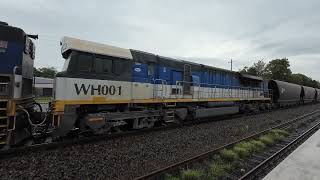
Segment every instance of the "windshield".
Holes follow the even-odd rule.
[[[71,57],[71,55],[65,60],[64,65],[62,71],[67,71],[70,61]]]

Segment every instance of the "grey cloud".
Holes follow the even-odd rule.
[[[205,0],[201,1],[183,0],[166,0],[160,1],[138,0],[111,1],[51,0],[31,0],[27,1],[15,0],[5,0],[0,2],[1,20],[6,21],[10,24],[24,28],[29,33],[39,33],[40,39],[36,42],[37,48],[36,66],[43,66],[51,65],[61,68],[63,63],[60,53],[59,41],[61,37],[66,35],[118,46],[142,50],[166,56],[177,57],[184,57],[190,60],[205,64],[230,69],[227,61],[231,58],[235,59],[235,70],[247,65],[251,65],[255,61],[262,58],[267,59],[288,57],[293,65],[295,71],[309,75],[320,80],[320,74],[314,73],[318,68],[303,61],[299,61],[299,57],[315,63],[320,55],[317,51],[319,47],[320,12],[318,10],[320,6],[320,0],[285,0],[281,1],[271,0],[244,0],[240,1],[236,0]]]

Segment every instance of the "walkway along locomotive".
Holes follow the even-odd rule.
[[[166,57],[131,49],[126,49],[68,37],[64,37],[61,42],[61,52],[65,62],[63,70],[57,74],[54,81],[53,100],[47,113],[40,113],[34,110],[37,105],[31,100],[30,106],[13,106],[8,103],[5,107],[6,112],[3,116],[7,118],[7,124],[14,124],[14,126],[6,126],[2,131],[4,144],[14,145],[29,137],[41,142],[46,137],[51,137],[55,139],[71,135],[88,135],[135,129],[147,128],[172,122],[177,123],[184,121],[252,111],[268,109],[279,106],[311,102],[319,100],[319,90],[274,80],[268,81],[261,78],[223,69]],[[16,63],[12,66],[5,67],[3,73],[7,76],[14,76],[12,69],[15,66],[23,68],[23,64]],[[2,101],[18,104],[18,99],[8,96],[1,96]],[[6,87],[11,88],[15,86],[14,80],[9,78]],[[7,47],[5,52],[0,53],[0,58],[7,58],[6,54],[10,52]],[[10,31],[11,26],[3,25],[2,28]],[[7,64],[14,63],[9,58],[3,62]],[[1,37],[0,42],[7,41],[9,47],[10,41]],[[33,75],[33,68],[28,68],[29,73]],[[17,134],[24,134],[20,138],[16,138]],[[23,40],[29,37],[25,35]],[[21,53],[25,51],[23,47]]]

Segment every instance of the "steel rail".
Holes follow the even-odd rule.
[[[238,179],[240,180],[251,179],[255,179],[259,178],[263,176],[277,165],[280,159],[281,159],[288,156],[296,147],[302,143],[315,132],[319,129],[320,125],[320,122],[319,122],[313,126],[292,141],[284,147],[262,162],[254,168]]]
[[[104,140],[112,140],[118,138],[132,136],[145,134],[153,132],[162,131],[179,128],[179,127],[196,125],[198,124],[215,122],[206,118],[205,120],[195,121],[186,122],[182,124],[172,124],[168,126],[158,127],[147,129],[138,130],[118,133],[109,134],[105,134],[88,137],[76,138],[73,139],[47,143],[36,144],[28,146],[15,147],[3,150],[0,150],[0,159],[4,159],[9,158],[26,153],[38,151],[43,150],[50,150],[54,149],[61,148],[73,145],[93,143]],[[288,109],[288,107],[284,107],[286,108],[275,109],[264,111],[255,112],[247,114],[239,114],[217,117],[216,117],[215,121],[228,120],[226,119],[238,118],[248,116],[256,115],[283,110]],[[308,114],[316,113],[314,111]]]
[[[286,127],[291,124],[297,121],[304,119],[313,115],[320,112],[320,110],[317,110],[312,112],[298,117],[291,120],[272,127],[256,133],[254,134],[241,139],[219,147],[200,154],[182,161],[154,171],[145,175],[136,178],[133,180],[152,179],[163,179],[161,178],[155,178],[158,176],[165,173],[176,169],[177,168],[199,160],[204,159],[212,154],[214,154],[225,148],[229,148],[242,141],[252,139],[273,129],[282,128]]]

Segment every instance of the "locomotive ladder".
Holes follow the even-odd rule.
[[[7,134],[8,124],[7,109],[7,105],[8,101],[6,100],[0,100],[0,145],[2,145],[6,144]]]
[[[165,122],[175,122],[175,111],[173,110],[169,110],[167,111],[166,112],[166,118]]]
[[[183,81],[184,81],[183,84],[183,95],[191,95],[191,83],[189,82],[192,82],[192,76],[191,65],[185,64],[184,66]]]

